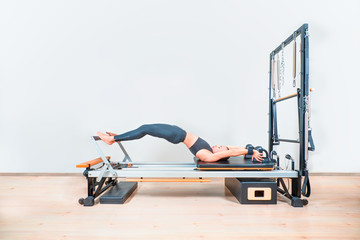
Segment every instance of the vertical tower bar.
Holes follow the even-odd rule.
[[[269,153],[271,153],[273,149],[273,112],[272,103],[273,105],[272,98],[272,81],[274,81],[274,79],[272,79],[272,60],[274,57],[273,51],[270,55],[269,80],[269,114],[268,112],[269,118],[269,122],[268,141],[268,149]]]
[[[306,136],[305,131],[309,131],[306,127],[306,113],[308,110],[307,102],[307,98],[309,94],[309,83],[308,85],[309,77],[309,52],[308,43],[309,45],[307,33],[308,29],[308,24],[303,24],[301,31],[301,89],[300,96],[301,102],[300,109],[301,113],[300,124],[300,163],[299,168],[301,176],[305,174],[302,172],[306,169],[305,156],[307,145],[305,145],[307,141],[304,136]]]

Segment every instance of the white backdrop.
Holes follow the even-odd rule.
[[[312,128],[317,151],[310,154],[309,170],[313,172],[360,172],[360,164],[356,148],[360,145],[358,120],[359,110],[357,92],[360,86],[358,70],[360,63],[360,27],[360,1],[290,1],[45,1],[36,0],[32,1],[0,1],[0,149],[1,159],[0,172],[80,172],[74,165],[98,157],[89,138],[98,131],[110,130],[119,133],[135,128],[142,124],[159,122],[175,124],[205,139],[211,144],[243,145],[250,143],[267,147],[268,114],[268,72],[270,52],[303,23],[308,23],[310,32],[310,85],[317,90],[312,95]],[[135,161],[192,161],[192,155],[183,144],[173,145],[159,139],[146,137],[141,140],[123,143]],[[105,150],[116,159],[121,157],[119,150],[114,146]],[[286,131],[286,126],[280,126]]]

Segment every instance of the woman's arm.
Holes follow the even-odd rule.
[[[225,146],[231,150],[232,149],[247,149],[245,147],[235,146]]]
[[[210,151],[204,149],[199,151],[196,155],[201,161],[208,162],[215,162],[221,159],[229,157],[244,155],[248,153],[248,149],[241,147],[237,147],[239,148],[229,148],[229,150],[215,153],[211,153]],[[253,154],[252,158],[254,158],[259,161],[263,160],[263,155],[256,150],[253,150]]]

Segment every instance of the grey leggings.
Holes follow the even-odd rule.
[[[186,136],[186,131],[174,125],[162,124],[145,124],[147,125],[143,125],[136,129],[119,135],[114,136],[114,140],[117,141],[127,141],[132,140],[139,139],[147,135],[151,136],[165,139],[170,142],[174,144],[176,144],[184,141]]]

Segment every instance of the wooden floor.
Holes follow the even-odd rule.
[[[78,198],[86,196],[86,183],[84,177],[70,176],[0,176],[0,239],[87,239],[215,239],[219,240],[226,239],[360,239],[360,176],[311,176],[312,190],[312,195],[309,201],[309,205],[303,208],[292,208],[287,200],[278,194],[278,205],[241,205],[224,187],[224,181],[214,179],[209,183],[139,183],[139,187],[134,196],[129,199],[124,205],[103,205],[97,204],[92,207],[84,207],[78,204]]]

